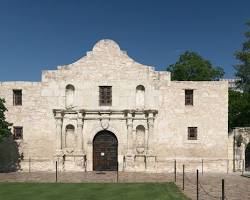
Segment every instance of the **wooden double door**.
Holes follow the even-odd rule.
[[[118,167],[118,142],[116,137],[112,132],[104,130],[97,133],[93,141],[93,170],[96,171],[117,171]]]

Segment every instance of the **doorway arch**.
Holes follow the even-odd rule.
[[[114,133],[111,132],[106,130],[105,130],[98,132],[95,136],[93,140],[93,170],[96,171],[117,171],[118,167],[117,162],[118,164],[118,141]]]
[[[245,169],[246,171],[250,171],[250,141],[246,147],[245,152]]]

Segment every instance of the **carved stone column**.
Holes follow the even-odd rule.
[[[79,154],[83,154],[83,118],[81,113],[78,113],[77,120],[77,126],[76,141],[76,152]]]
[[[133,122],[132,115],[133,114],[129,113],[127,115],[127,152],[125,158],[125,170],[128,171],[133,171],[134,169],[134,157],[133,146],[134,148],[133,141]]]
[[[145,130],[145,151],[148,152],[148,134],[149,136],[148,132],[149,132],[148,128],[146,129]]]
[[[58,111],[55,112],[56,126],[56,154],[59,155],[62,153],[62,121],[63,117],[62,116],[62,112]]]
[[[148,116],[148,152],[146,153],[150,154],[153,154],[154,150],[154,118],[153,113],[149,113]]]
[[[130,113],[128,113],[127,118],[127,154],[132,154],[133,152],[133,125],[132,114]]]
[[[151,172],[151,171],[155,171],[156,163],[156,157],[154,149],[154,114],[150,112],[148,115],[148,148],[146,158],[146,171]]]

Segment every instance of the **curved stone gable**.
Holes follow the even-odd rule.
[[[92,79],[96,77],[98,79],[104,78],[107,80],[112,80],[117,79],[122,80],[127,79],[134,80],[132,79],[151,80],[155,80],[159,79],[164,76],[164,79],[170,81],[170,72],[158,72],[151,66],[144,65],[137,62],[128,56],[125,52],[121,50],[118,44],[112,40],[106,40],[101,40],[94,45],[92,51],[88,52],[87,51],[87,55],[81,58],[74,63],[62,66],[58,66],[57,70],[53,70],[43,71],[42,81],[45,82],[56,80],[69,79],[76,78],[84,80]]]

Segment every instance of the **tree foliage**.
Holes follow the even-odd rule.
[[[170,71],[172,80],[185,81],[205,81],[216,80],[222,77],[223,77],[224,73],[223,69],[219,67],[213,67],[210,61],[203,59],[198,53],[194,52],[187,51],[180,55],[180,56],[178,61],[174,64],[170,65],[167,69],[167,71]]]
[[[242,93],[237,91],[229,90],[229,115],[228,117],[229,129],[232,129],[236,127],[249,127],[250,125],[250,93]]]
[[[4,104],[5,102],[5,100],[1,98],[0,99],[0,142],[1,142],[3,138],[7,137],[11,134],[10,127],[13,124],[10,124],[10,123],[6,121],[5,115],[5,111],[7,111],[7,109]]]
[[[240,80],[237,85],[240,88],[245,92],[246,92],[250,93],[250,31],[246,31],[248,32],[245,32],[245,36],[247,40],[248,41],[243,42],[242,48],[241,51],[237,51],[235,54],[237,60],[238,59],[240,62],[239,64],[234,66],[236,70],[236,77],[240,79]],[[250,21],[245,24],[250,28]]]
[[[249,127],[250,125],[250,31],[247,31],[245,34],[247,41],[243,42],[242,48],[241,51],[237,51],[235,54],[236,58],[241,62],[239,64],[234,66],[236,71],[235,75],[239,80],[237,83],[237,87],[241,89],[244,92],[229,91],[229,128],[231,129],[235,127]],[[250,21],[245,24],[250,27]]]

